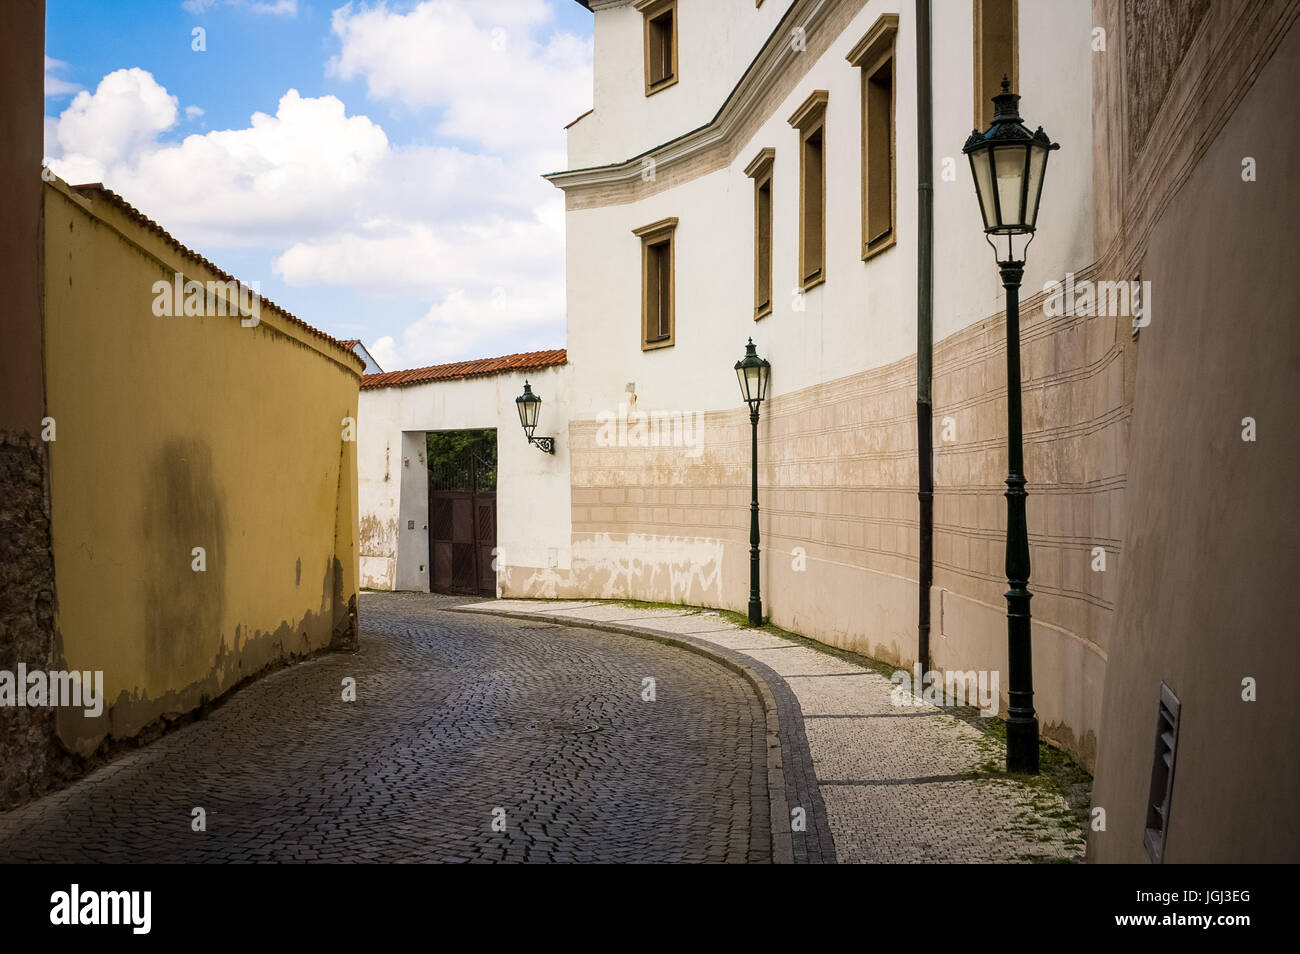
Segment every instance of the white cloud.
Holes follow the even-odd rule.
[[[46,55],[44,63],[44,96],[49,97],[61,97],[82,90],[81,86],[53,75],[69,67],[67,63],[53,58]]]
[[[319,241],[295,244],[276,260],[273,269],[292,285],[345,284],[377,292],[402,291],[444,293],[454,289],[470,289],[483,294],[510,284],[547,283],[555,263],[553,229],[539,221],[500,220],[480,223],[463,223],[436,228],[422,224],[372,222],[359,231]]]
[[[193,105],[185,106],[185,112],[187,119],[193,120],[204,115],[204,110],[200,107]]]
[[[271,2],[251,2],[246,5],[255,12],[276,15],[297,16],[297,0],[271,0]]]
[[[356,7],[351,2],[333,12],[332,27],[341,42],[341,52],[329,61],[328,71],[344,79],[364,78],[370,96],[409,110],[439,109],[438,134],[481,144],[491,150],[519,150],[532,156],[562,157],[563,127],[592,97],[592,48],[589,41],[550,27],[554,11],[542,0],[499,0],[491,4],[425,0],[406,13],[392,12],[385,3]]]
[[[557,345],[562,341],[564,308],[563,199],[539,174],[563,165],[562,126],[590,101],[590,44],[554,30],[551,9],[541,0],[464,4],[430,0],[400,14],[383,5],[336,9],[333,24],[342,48],[330,67],[338,76],[365,79],[368,90],[408,117],[428,117],[435,131],[434,144],[396,145],[370,117],[351,113],[337,96],[304,97],[292,88],[281,97],[274,114],[255,112],[247,126],[178,137],[179,102],[144,69],[120,70],[105,76],[93,94],[83,90],[47,132],[50,167],[69,182],[102,181],[184,241],[205,250],[242,246],[277,249],[270,268],[290,285],[344,285],[377,296],[422,296],[431,303],[425,314],[400,333],[378,339],[371,351],[387,370]],[[196,106],[183,112],[191,121],[203,113]]]
[[[347,116],[342,102],[335,97],[305,98],[291,89],[281,99],[275,116],[255,112],[246,128],[189,135],[180,142],[159,142],[158,135],[177,124],[177,101],[145,71],[132,68],[107,75],[93,95],[83,91],[57,121],[57,138],[63,153],[49,161],[55,172],[69,181],[101,180],[189,242],[220,246],[274,244],[346,225],[360,209],[362,195],[391,153],[384,131],[364,116]]]
[[[515,291],[504,288],[493,289],[489,294],[477,294],[462,290],[452,291],[402,332],[399,340],[389,336],[382,337],[366,347],[385,370],[424,366],[460,360],[555,347],[559,344],[555,315],[563,312],[563,286],[549,283]]]
[[[297,0],[184,0],[181,8],[194,15],[200,15],[221,3],[225,5],[244,8],[260,14],[282,15],[292,17],[297,15]]]
[[[83,156],[108,164],[123,160],[147,146],[162,132],[175,124],[177,115],[177,99],[156,83],[150,73],[137,67],[113,72],[104,77],[93,94],[84,90],[78,93],[59,119],[58,142],[66,154]]]

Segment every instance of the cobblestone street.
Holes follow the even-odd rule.
[[[897,708],[886,675],[769,633],[738,628],[715,613],[602,602],[479,601],[426,594],[366,594],[361,601],[361,649],[356,655],[330,654],[276,672],[239,691],[204,718],[100,769],[70,787],[0,816],[0,862],[159,861],[198,862],[312,861],[981,862],[1080,860],[1083,844],[1074,809],[1057,793],[988,771],[1003,751],[954,715],[932,706]],[[207,831],[191,831],[194,808],[205,809]],[[347,678],[356,679],[356,701],[342,699]],[[650,678],[655,698],[643,699]]]
[[[109,764],[69,787],[0,817],[0,861],[80,862],[425,861],[768,861],[771,853],[764,712],[753,689],[741,675],[695,653],[640,638],[548,624],[446,613],[457,599],[419,594],[363,594],[361,652],[329,655],[279,671],[244,688],[204,719]],[[207,832],[190,830],[195,807],[206,810]],[[356,702],[342,702],[342,681],[356,678]],[[645,677],[655,679],[655,702],[641,700]],[[505,831],[493,831],[494,817],[504,820]]]
[[[930,704],[897,706],[890,678],[806,641],[803,645],[767,632],[738,627],[714,612],[688,608],[646,607],[599,601],[500,600],[463,607],[463,613],[503,613],[652,632],[704,647],[748,668],[769,687],[779,719],[786,804],[807,810],[806,832],[791,834],[793,860],[873,863],[962,862],[1081,862],[1084,850],[1083,811],[1090,801],[1090,784],[1081,772],[1072,777],[1068,799],[1042,777],[1031,781],[1002,773],[1006,747],[947,710]]]

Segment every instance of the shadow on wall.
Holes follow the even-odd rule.
[[[166,683],[174,673],[192,672],[203,663],[202,635],[218,631],[224,618],[226,601],[225,518],[224,495],[214,483],[211,449],[196,439],[171,439],[164,444],[150,467],[146,509],[143,515],[143,530],[147,548],[142,568],[147,581],[146,630],[146,655],[150,684]],[[194,572],[194,547],[204,547],[205,572]]]

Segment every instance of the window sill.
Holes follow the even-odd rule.
[[[800,291],[808,291],[824,283],[826,279],[825,269],[822,269],[818,274],[801,282],[800,287]]]
[[[659,339],[654,341],[643,341],[641,351],[647,351],[657,350],[665,348],[673,347],[675,343],[673,337],[663,339]]]
[[[753,317],[755,321],[759,320],[771,314],[773,309],[770,301],[756,307]]]
[[[678,76],[673,76],[654,84],[646,84],[645,95],[648,97],[671,87],[678,83]]]
[[[862,261],[865,262],[881,254],[896,245],[897,243],[895,230],[891,229],[886,235],[865,246],[862,256]]]

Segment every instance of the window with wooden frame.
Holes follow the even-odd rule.
[[[1001,92],[1001,82],[1004,76],[1008,78],[1012,92],[1019,92],[1018,67],[1018,0],[973,0],[974,46],[974,128],[983,132],[991,123],[994,110],[992,98]]]
[[[825,249],[825,115],[829,93],[823,89],[813,92],[789,119],[789,124],[799,131],[799,287],[805,291],[823,282],[826,274]]]
[[[897,14],[888,14],[879,18],[870,30],[848,55],[849,62],[860,69],[862,84],[862,257],[864,261],[896,244],[895,50],[898,22]]]
[[[754,180],[755,209],[754,222],[754,289],[754,319],[758,320],[772,312],[772,186],[775,149],[769,147],[762,150],[746,168],[745,174]]]
[[[678,220],[673,216],[632,231],[641,240],[642,278],[641,310],[642,314],[642,351],[673,346],[675,339],[675,315],[674,236]]]
[[[677,82],[677,0],[638,0],[634,7],[643,14],[644,33],[645,95],[649,96]]]

